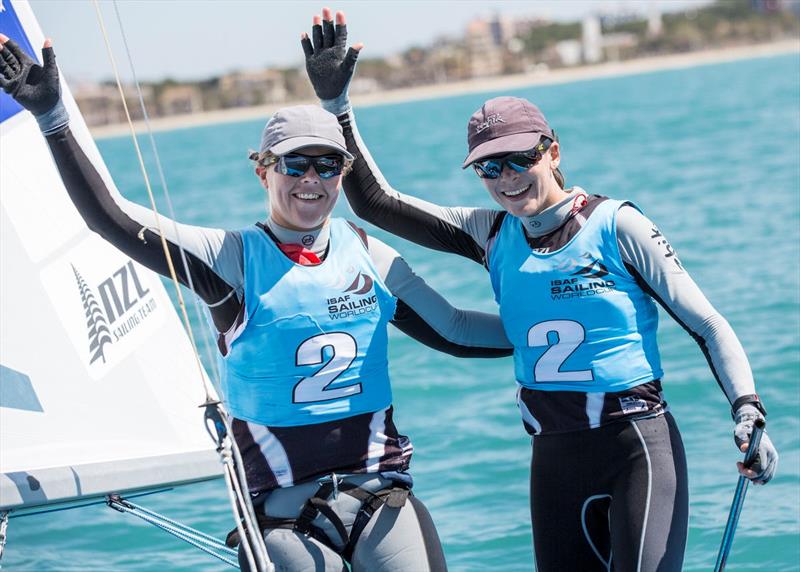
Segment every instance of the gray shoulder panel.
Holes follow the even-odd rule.
[[[743,348],[730,325],[711,304],[680,262],[676,252],[654,223],[647,217],[632,206],[623,205],[617,214],[617,237],[623,262],[635,270],[667,312],[694,337],[706,354],[712,369],[731,403],[740,396],[755,393],[752,371]]]
[[[447,341],[464,346],[486,348],[512,348],[505,334],[499,315],[458,309],[450,305],[448,301],[432,288],[420,277],[416,275],[406,261],[392,248],[381,241],[371,236],[369,240],[369,251],[382,279],[393,294],[407,305],[434,330]]]
[[[243,282],[242,241],[240,232],[179,223],[160,214],[158,221],[166,239],[171,242],[182,247],[209,267],[222,279],[240,293]],[[113,199],[124,213],[143,227],[158,234],[158,227],[155,216],[152,210],[127,200],[114,189],[110,191]]]

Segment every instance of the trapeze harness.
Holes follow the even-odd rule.
[[[288,529],[315,539],[339,554],[349,562],[352,558],[353,552],[361,534],[371,518],[384,504],[391,508],[403,508],[409,495],[413,495],[408,486],[400,482],[395,482],[393,487],[381,490],[373,493],[351,483],[340,482],[341,476],[333,474],[323,479],[316,493],[307,500],[298,518],[275,518],[257,511],[258,526],[262,534],[269,529]],[[347,494],[362,503],[349,533],[343,522],[326,500],[339,494]],[[336,530],[339,536],[340,543],[333,542],[327,533],[312,522],[321,514],[326,517]],[[235,528],[226,536],[226,545],[234,549],[239,543],[239,533]]]

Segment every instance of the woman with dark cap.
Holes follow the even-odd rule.
[[[395,428],[387,359],[387,326],[389,322],[429,346],[459,356],[492,357],[512,354],[498,316],[456,310],[418,277],[394,250],[342,219],[330,218],[343,176],[352,160],[336,117],[317,106],[294,106],[277,111],[264,128],[259,152],[252,154],[256,174],[270,201],[267,221],[236,231],[180,225],[161,219],[171,257],[180,258],[179,247],[185,249],[188,264],[176,266],[179,282],[190,286],[207,305],[217,330],[224,399],[244,462],[250,491],[264,531],[268,553],[279,571],[344,571],[381,572],[433,572],[447,569],[439,539],[428,510],[410,491],[412,442]],[[0,86],[36,116],[71,199],[89,227],[138,262],[163,275],[169,275],[154,214],[110,190],[72,134],[60,91],[54,52],[47,40],[41,67],[13,41],[0,34]]]
[[[533,436],[530,495],[536,565],[540,571],[641,570],[677,571],[681,569],[688,526],[687,470],[681,437],[661,392],[662,371],[656,339],[658,303],[697,340],[719,385],[731,404],[736,445],[745,451],[755,422],[765,416],[745,353],[727,321],[710,305],[658,228],[632,203],[589,194],[579,187],[564,189],[559,141],[540,110],[529,101],[511,96],[488,99],[468,120],[468,154],[462,167],[472,167],[501,210],[440,206],[397,192],[386,182],[359,135],[347,93],[360,46],[345,51],[345,16],[338,12],[336,28],[327,9],[313,20],[314,42],[302,35],[309,76],[324,108],[337,115],[354,161],[353,170],[344,180],[344,190],[356,214],[382,228],[427,247],[468,257],[487,267],[507,335],[513,344],[519,408],[526,431]],[[748,470],[739,464],[739,472],[757,483],[767,483],[775,473],[778,455],[765,433],[759,448],[759,461]]]

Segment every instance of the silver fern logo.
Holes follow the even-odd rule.
[[[152,316],[157,307],[156,301],[149,288],[144,288],[133,261],[129,261],[92,289],[73,264],[71,264],[78,286],[84,310],[86,327],[88,331],[90,361],[90,365],[99,360],[106,364],[106,346],[118,342],[138,328]]]
[[[90,359],[90,364],[101,358],[104,364],[106,360],[104,350],[106,345],[112,343],[112,339],[108,325],[108,321],[92,290],[77,270],[74,265],[71,265],[73,271],[77,282],[84,309],[88,332]]]

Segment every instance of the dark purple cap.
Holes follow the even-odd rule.
[[[468,167],[471,163],[487,157],[509,153],[531,150],[537,145],[542,135],[552,138],[553,133],[540,109],[525,99],[508,96],[503,96],[488,100],[471,117],[468,124],[468,137],[469,153],[464,162],[462,168]]]

